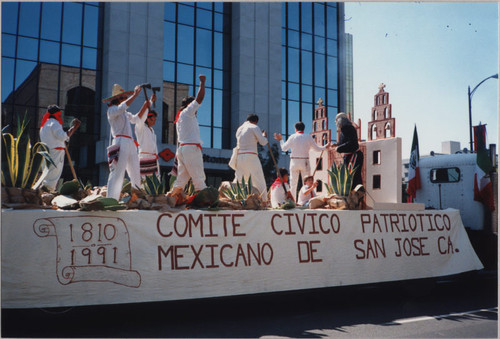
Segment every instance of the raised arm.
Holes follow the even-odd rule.
[[[140,86],[136,86],[134,89],[134,94],[125,101],[125,104],[129,107],[133,102],[136,98],[140,92],[141,91],[141,87]]]
[[[199,75],[200,82],[200,86],[196,97],[196,102],[197,100],[198,104],[201,104],[204,98],[205,94],[205,86],[206,76],[204,75]]]

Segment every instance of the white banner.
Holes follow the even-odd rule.
[[[284,211],[187,211],[180,213],[161,213],[153,211],[87,212],[40,210],[2,210],[2,308],[51,307],[160,301],[234,295],[325,287],[442,276],[483,268],[470,243],[457,210],[448,209],[444,211],[371,211],[294,210]]]

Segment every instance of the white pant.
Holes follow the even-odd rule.
[[[241,183],[243,177],[246,183],[251,175],[252,181],[252,185],[260,191],[261,197],[263,201],[267,201],[267,188],[260,160],[259,161],[258,155],[252,154],[240,154],[237,158],[237,162],[234,182],[238,181]]]
[[[300,173],[303,181],[306,176],[309,176],[311,172],[309,163],[309,159],[293,159],[293,157],[290,161],[290,180],[291,191],[293,196],[296,202],[297,193],[297,189],[298,183],[299,175]]]
[[[123,186],[124,176],[126,171],[130,179],[133,188],[141,188],[141,181],[139,165],[139,159],[136,146],[132,139],[121,137],[113,138],[113,144],[120,144],[120,149],[117,163],[112,163],[108,179],[107,188],[108,189],[107,196],[114,199],[119,200],[121,191]]]
[[[49,153],[56,166],[54,169],[53,165],[50,165],[45,161],[46,166],[49,166],[49,171],[46,177],[43,181],[43,185],[49,189],[50,191],[54,191],[56,189],[57,183],[62,173],[64,165],[65,150],[59,150],[51,148],[50,147]]]
[[[178,147],[176,154],[178,163],[177,178],[172,188],[182,187],[183,189],[191,177],[195,190],[198,191],[207,187],[205,183],[206,176],[204,172],[202,151],[200,149],[197,145],[184,145]]]

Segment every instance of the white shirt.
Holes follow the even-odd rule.
[[[196,100],[193,100],[185,109],[180,112],[179,118],[176,124],[176,128],[178,137],[179,144],[190,143],[202,144],[201,136],[200,136],[198,120],[197,121],[196,113],[200,105]]]
[[[259,127],[255,124],[246,121],[240,126],[236,132],[237,144],[239,149],[238,154],[249,152],[253,153],[257,153],[257,142],[265,146],[268,142],[267,138],[264,137]]]
[[[132,129],[130,123],[136,124],[140,122],[140,119],[137,114],[133,115],[133,114],[127,111],[128,107],[126,104],[126,100],[119,105],[114,105],[109,107],[107,111],[107,115],[111,128],[111,133],[114,138],[118,135],[124,135],[132,137]]]
[[[308,194],[306,195],[304,193],[312,187],[305,185],[304,184],[299,192],[298,200],[297,204],[302,206],[308,202],[311,198],[316,196],[316,193],[314,189]]]
[[[316,143],[310,134],[300,133],[296,132],[290,136],[286,142],[280,139],[280,145],[283,152],[285,152],[291,149],[291,158],[304,158],[309,159],[309,154],[311,147],[317,151],[321,151],[325,149],[327,145],[320,146]]]
[[[44,125],[40,130],[40,140],[44,143],[50,148],[65,147],[65,142],[70,138],[67,134],[63,129],[61,124],[55,119],[50,118]]]
[[[135,132],[137,139],[138,144],[139,142],[139,153],[146,153],[150,155],[153,154],[157,154],[157,138],[153,128],[149,127],[145,122],[147,118],[148,112],[149,114],[149,109],[144,113],[142,118],[140,118],[140,122],[135,125]]]
[[[274,208],[278,208],[278,207],[286,202],[287,196],[284,189],[282,184],[279,184],[281,185],[275,187],[271,187],[271,192],[270,196],[271,200],[271,207]],[[288,192],[290,189],[290,187],[288,183],[284,183],[287,190]]]

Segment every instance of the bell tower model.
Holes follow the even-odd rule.
[[[323,105],[323,101],[321,98],[317,101],[318,105],[313,114],[313,126],[311,135],[318,145],[325,145],[331,141],[331,131],[329,128],[328,123],[327,108]]]
[[[371,118],[372,118],[370,122],[368,122],[368,141],[387,138],[391,137],[391,138],[395,137],[395,118],[392,118],[392,106],[389,102],[389,93],[384,90],[385,86],[382,82],[379,86],[379,91],[374,97],[374,106],[372,109]]]

